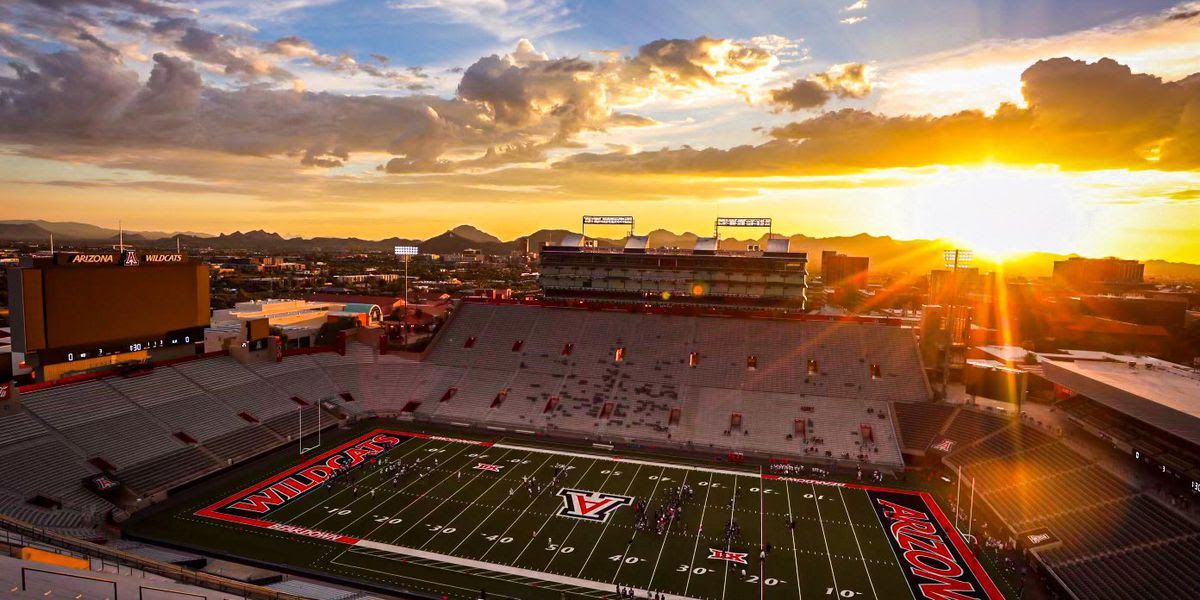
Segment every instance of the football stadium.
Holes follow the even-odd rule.
[[[240,345],[209,353],[179,337],[195,327],[206,286],[170,286],[184,307],[137,323],[164,336],[141,345],[118,331],[82,329],[60,344],[54,280],[86,282],[70,291],[117,311],[131,288],[197,272],[184,255],[157,266],[141,257],[77,260],[71,255],[30,259],[10,274],[27,361],[61,377],[6,389],[0,425],[1,521],[10,548],[53,555],[58,563],[12,563],[22,579],[12,592],[111,598],[119,595],[270,598],[542,598],[799,599],[1195,598],[1200,525],[1089,448],[1122,430],[1136,460],[1167,459],[1187,478],[1187,430],[1159,430],[1167,404],[1115,394],[1122,381],[1093,379],[1110,371],[1183,395],[1200,388],[1192,373],[1120,363],[1104,354],[1048,356],[1029,369],[1065,391],[1056,409],[1098,436],[1082,443],[1016,409],[937,400],[913,325],[898,319],[803,314],[804,256],[780,245],[754,251],[655,250],[633,237],[624,250],[594,249],[573,238],[542,252],[552,256],[555,299],[461,299],[423,352],[393,351],[371,326],[346,330],[328,347],[284,348],[260,325],[248,322]],[[89,566],[87,577],[60,565],[69,559]],[[99,275],[120,272],[115,286]]]

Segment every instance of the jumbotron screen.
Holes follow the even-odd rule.
[[[136,266],[55,264],[26,270],[23,277],[24,333],[27,350],[46,350],[93,349],[88,355],[107,354],[118,350],[108,342],[130,341],[130,348],[147,349],[172,343],[161,341],[166,334],[205,327],[209,322],[208,268],[204,265],[180,260],[172,264],[148,264],[148,256],[135,262]]]
[[[44,301],[48,348],[80,346],[102,341],[142,337],[190,327],[208,325],[209,319],[207,269],[202,266],[183,265],[159,267],[78,269],[49,269],[44,272]]]

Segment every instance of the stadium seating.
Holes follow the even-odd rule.
[[[143,462],[137,466],[117,472],[117,477],[127,486],[144,496],[150,495],[167,489],[175,485],[220,469],[223,465],[209,453],[197,447],[187,447],[160,455],[154,459]]]
[[[870,461],[899,467],[902,463],[889,407],[883,400],[926,400],[928,388],[919,369],[902,374],[886,369],[896,381],[873,381],[868,365],[892,355],[913,355],[895,364],[920,365],[910,333],[893,328],[859,324],[698,317],[464,303],[437,338],[423,363],[382,355],[372,363],[324,354],[312,357],[330,376],[336,388],[363,400],[361,410],[399,416],[408,407],[415,418],[483,426],[545,431],[613,441],[664,443],[797,456],[805,448],[801,440],[787,438],[803,408],[820,405],[823,409],[807,417],[826,428],[812,459],[868,456]],[[864,452],[858,426],[867,422],[878,434],[877,443]],[[736,437],[726,433],[734,407],[743,407],[744,426]],[[370,373],[335,367],[331,364],[370,364]],[[822,364],[821,373],[807,375],[808,360]],[[681,423],[668,423],[673,409],[680,409]],[[774,417],[781,410],[794,416],[782,421]]]
[[[1192,534],[1163,541],[1134,546],[1106,554],[1055,566],[1053,570],[1078,597],[1099,600],[1142,600],[1148,598],[1178,600],[1190,600],[1196,597],[1196,574],[1200,572],[1200,536]]]
[[[203,444],[207,449],[217,456],[231,463],[262,453],[280,445],[284,440],[269,429],[262,426],[246,427],[218,437]]]
[[[1197,552],[1200,548],[1200,525],[1178,514],[1045,433],[1021,422],[994,430],[995,417],[963,409],[955,418],[957,436],[982,436],[945,458],[949,465],[962,468],[965,479],[973,480],[981,498],[1016,532],[1046,529],[1061,542],[1034,551],[1044,564],[1080,598],[1126,600],[1149,598],[1195,599]],[[975,415],[962,421],[963,414]]]
[[[938,436],[949,420],[958,409],[954,405],[930,403],[894,403],[894,409],[901,435],[904,450],[910,452],[924,452]]]

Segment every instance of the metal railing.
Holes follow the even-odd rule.
[[[254,600],[306,600],[302,597],[277,591],[261,586],[238,581],[143,557],[130,553],[62,535],[53,531],[31,525],[4,515],[0,515],[0,528],[8,534],[19,534],[21,543],[26,545],[32,541],[47,545],[66,554],[82,558],[98,559],[104,564],[112,564],[171,579],[179,583],[193,585]]]

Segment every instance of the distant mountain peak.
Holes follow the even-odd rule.
[[[449,230],[448,232],[476,243],[502,243],[502,240],[471,225],[467,224],[463,224]]]

